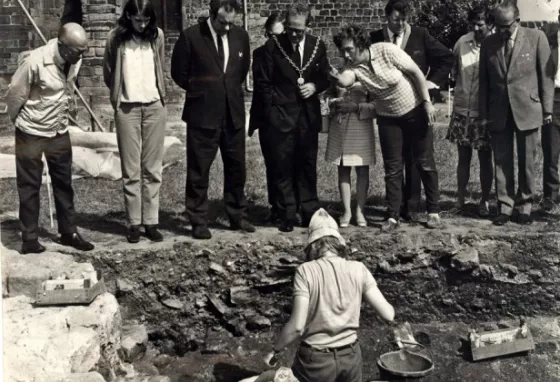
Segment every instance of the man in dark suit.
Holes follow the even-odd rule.
[[[440,97],[440,88],[445,87],[454,61],[452,51],[432,36],[426,28],[412,26],[408,25],[408,17],[411,11],[408,0],[389,0],[385,8],[387,24],[384,28],[371,32],[370,37],[372,43],[383,42],[391,42],[402,48],[414,61],[427,77],[427,82],[432,102]],[[403,185],[403,205],[401,209],[401,216],[407,220],[417,220],[421,195],[421,178],[412,161],[411,151],[409,147],[403,147],[403,152],[405,163],[405,177]]]
[[[494,156],[496,185],[499,206],[498,210],[499,214],[493,223],[497,225],[505,225],[510,219],[514,209],[518,212],[516,219],[519,224],[530,224],[532,202],[535,191],[534,166],[539,126],[551,123],[554,91],[553,77],[547,67],[550,56],[550,49],[545,35],[542,31],[519,26],[519,9],[514,1],[505,0],[496,7],[493,12],[497,32],[484,40],[481,45],[480,60],[479,116],[488,124]],[[518,165],[518,190],[515,194],[514,153],[514,141],[516,141]]]
[[[232,24],[241,7],[236,0],[210,0],[210,18],[183,31],[175,45],[172,57],[171,74],[174,81],[187,92],[182,119],[187,123],[187,162],[186,211],[191,221],[193,237],[200,239],[208,239],[212,237],[207,225],[209,170],[219,147],[224,165],[224,201],[232,229],[248,232],[255,232],[254,228],[246,219],[245,212],[247,203],[244,192],[246,174],[245,161],[245,111],[242,85],[249,70],[250,60],[249,38],[247,32],[241,28]]]
[[[256,84],[262,91],[265,115],[270,124],[269,135],[271,142],[275,142],[273,149],[274,186],[277,210],[282,215],[282,222],[279,227],[282,232],[289,232],[293,230],[297,210],[299,205],[303,226],[307,226],[312,215],[319,207],[317,192],[317,177],[316,168],[318,145],[318,136],[321,126],[321,114],[318,94],[329,87],[328,73],[329,67],[324,43],[316,37],[305,33],[311,17],[309,8],[302,4],[296,3],[290,6],[286,14],[285,29],[286,33],[270,40],[266,43],[262,71]]]
[[[257,85],[258,79],[262,71],[262,66],[264,62],[265,45],[263,45],[253,51],[253,62],[252,66],[253,84],[253,94],[250,112],[250,117],[248,134],[250,137],[254,134],[255,130],[259,130],[259,140],[266,170],[266,176],[268,200],[270,207],[270,215],[268,220],[273,223],[278,221],[280,217],[276,208],[275,195],[273,186],[274,182],[272,162],[272,148],[275,143],[270,138],[268,132],[270,123],[265,118],[263,107],[263,98],[259,86]],[[274,35],[279,35],[284,33],[283,18],[283,14],[279,13],[273,13],[267,19],[265,23],[265,36],[268,40]]]
[[[551,51],[551,56],[549,62],[549,75],[554,78],[554,87],[553,114],[552,123],[543,125],[541,135],[541,141],[543,153],[543,198],[541,206],[544,211],[548,212],[552,210],[559,201],[559,195],[560,183],[558,163],[560,155],[560,79],[559,60],[560,24],[552,23],[548,25],[546,33]]]

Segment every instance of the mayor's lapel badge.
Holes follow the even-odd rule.
[[[239,54],[239,58],[242,58],[243,56],[243,52],[240,51]]]

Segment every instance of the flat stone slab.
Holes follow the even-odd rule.
[[[17,252],[8,250],[6,254],[2,253],[2,277],[3,287],[6,283],[5,293],[11,297],[24,295],[34,299],[38,288],[43,281],[63,277],[71,279],[80,279],[89,278],[95,274],[95,270],[92,264],[75,262],[73,256],[54,252],[46,252],[39,254],[35,254],[19,255]]]

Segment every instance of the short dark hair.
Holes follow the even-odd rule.
[[[267,19],[264,25],[265,31],[265,36],[269,38],[272,29],[275,24],[284,22],[283,21],[283,16],[280,12],[275,12],[270,15]]]
[[[289,17],[292,16],[306,16],[306,26],[310,24],[311,18],[311,12],[309,6],[301,2],[295,2],[289,6],[286,11],[285,16],[285,20],[288,21]]]
[[[385,8],[385,15],[388,16],[394,11],[398,11],[402,14],[407,16],[410,12],[411,8],[408,1],[404,0],[389,0]]]
[[[469,23],[474,21],[483,20],[487,23],[491,23],[493,22],[493,18],[492,18],[490,13],[491,13],[488,7],[483,5],[477,5],[469,10],[467,18],[467,20]]]
[[[224,8],[225,12],[234,12],[239,13],[243,7],[239,4],[237,0],[210,0],[210,14],[212,18],[215,18],[220,8]]]
[[[340,30],[333,38],[334,43],[337,48],[341,49],[343,41],[348,39],[352,39],[357,49],[362,50],[368,49],[371,44],[370,36],[365,29],[360,26],[354,24],[349,26],[343,27]]]
[[[494,6],[492,12],[493,16],[498,12],[507,12],[512,11],[517,20],[520,16],[520,12],[516,0],[503,0],[498,3],[498,4]]]

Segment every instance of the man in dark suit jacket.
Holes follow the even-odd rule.
[[[559,23],[548,24],[546,33],[551,51],[551,55],[548,67],[549,75],[554,78],[554,87],[553,114],[552,123],[543,125],[541,136],[541,142],[543,153],[543,194],[542,209],[548,212],[552,210],[559,201],[559,195],[560,183],[558,163],[560,155],[560,81],[559,58],[559,45],[560,33]]]
[[[249,130],[247,134],[251,137],[257,129],[259,132],[259,140],[266,170],[268,201],[271,207],[269,219],[270,222],[276,222],[280,217],[276,208],[274,189],[273,185],[274,183],[272,161],[272,148],[275,143],[270,138],[268,132],[269,128],[269,124],[264,113],[264,105],[262,93],[260,88],[257,84],[263,66],[266,47],[263,45],[253,51],[253,62],[252,66],[253,84],[253,94],[250,112]],[[273,13],[267,19],[265,23],[265,36],[269,39],[274,35],[279,35],[284,32],[283,19],[283,15],[279,13]]]
[[[518,212],[516,219],[519,224],[530,224],[532,201],[535,191],[534,166],[539,126],[551,123],[554,89],[553,75],[546,69],[550,58],[550,49],[543,31],[521,27],[519,23],[519,11],[515,2],[511,0],[505,0],[493,10],[497,33],[490,36],[482,42],[480,54],[479,117],[488,123],[494,155],[496,186],[500,213],[494,221],[495,225],[504,225],[509,221],[514,209]],[[514,155],[514,141],[517,145],[518,173],[518,190],[515,194]]]
[[[308,7],[302,4],[295,3],[287,10],[285,26],[286,33],[268,41],[265,46],[264,64],[256,84],[262,91],[265,115],[270,124],[269,137],[274,144],[273,150],[274,186],[277,208],[283,220],[279,227],[281,231],[288,232],[293,230],[298,203],[302,219],[302,225],[307,226],[314,212],[318,209],[316,164],[318,147],[318,136],[321,126],[321,114],[318,94],[328,88],[329,82],[328,74],[329,66],[324,43],[316,37],[306,33],[310,15]]]
[[[445,87],[454,61],[453,52],[432,36],[426,28],[411,26],[407,22],[410,11],[409,2],[404,0],[389,0],[385,8],[385,13],[387,20],[387,25],[383,28],[370,33],[371,43],[384,42],[392,42],[402,48],[415,62],[426,76],[429,90],[432,100],[440,98],[439,89]],[[405,178],[403,186],[403,204],[401,214],[405,220],[417,220],[417,215],[421,198],[421,178],[413,163],[410,148],[404,147],[403,152],[405,163]]]
[[[182,118],[187,124],[187,164],[186,211],[192,224],[194,238],[208,239],[212,236],[207,226],[209,170],[219,147],[224,165],[224,201],[232,229],[254,233],[254,227],[246,220],[245,213],[247,203],[244,192],[246,174],[245,161],[245,111],[242,85],[250,67],[250,53],[248,33],[232,23],[240,7],[236,0],[210,0],[210,18],[183,31],[175,45],[172,57],[171,74],[174,81],[186,91],[185,104]]]

